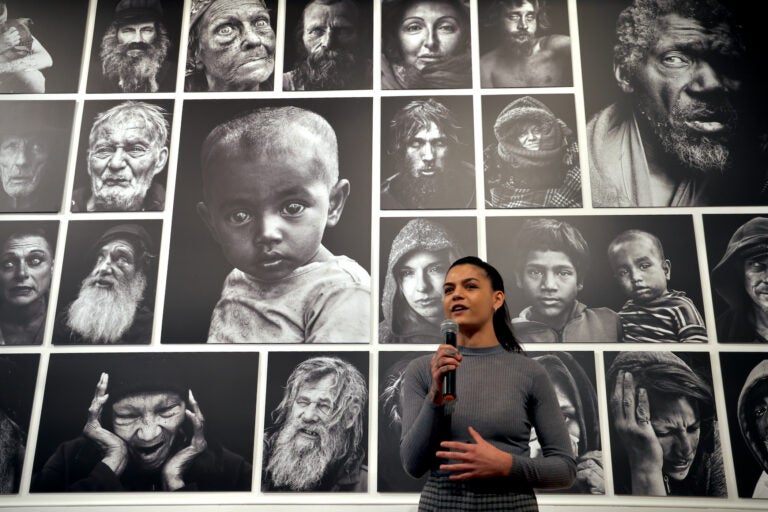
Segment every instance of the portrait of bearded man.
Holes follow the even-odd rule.
[[[300,14],[295,33],[296,58],[294,69],[283,74],[283,91],[370,89],[372,82],[371,43],[370,36],[371,14],[363,2],[352,0],[310,0]]]
[[[166,17],[160,0],[120,0],[115,7],[112,16],[112,20],[103,34],[99,48],[100,74],[94,68],[89,85],[89,92],[160,92],[175,90],[176,60],[172,50],[175,45],[165,24]],[[178,18],[176,12],[168,13],[168,18]]]
[[[69,303],[61,300],[53,335],[54,343],[67,344],[145,344],[150,342],[152,330],[153,314],[148,283],[153,280],[157,253],[153,239],[145,227],[138,224],[118,224],[109,228],[100,235],[87,254],[86,265],[93,265],[80,283],[74,299]],[[77,245],[71,238],[67,246],[70,250]],[[86,225],[77,225],[76,230],[85,229]],[[70,269],[68,263],[65,259],[65,268]],[[83,240],[83,244],[87,247],[87,241]],[[77,238],[83,238],[79,232]]]
[[[344,358],[326,355],[305,359],[293,368],[282,391],[282,399],[272,412],[273,423],[265,432],[265,451],[262,478],[262,491],[338,492],[365,492],[367,488],[367,468],[365,464],[366,428],[365,416],[367,393],[366,380],[358,367],[367,361],[367,354],[344,353]],[[273,363],[281,369],[294,354],[273,354]],[[269,382],[281,382],[280,376],[271,374]]]

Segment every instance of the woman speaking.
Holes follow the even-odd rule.
[[[419,505],[419,511],[480,510],[529,512],[538,510],[533,488],[568,488],[575,479],[575,465],[570,440],[553,386],[544,367],[524,355],[510,328],[502,278],[492,266],[475,257],[465,257],[454,262],[447,273],[443,290],[443,303],[446,316],[458,324],[457,347],[441,344],[433,355],[417,358],[407,367],[403,388],[403,432],[400,451],[405,470],[415,478],[430,470],[430,475],[422,492]],[[444,374],[456,369],[456,401],[444,401],[442,383]],[[536,429],[544,457],[533,459],[529,455],[529,439],[532,426]]]

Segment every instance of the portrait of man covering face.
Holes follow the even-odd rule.
[[[255,394],[255,378],[246,374],[259,366],[257,354],[162,354],[113,354],[108,358],[102,354],[71,354],[52,358],[41,420],[40,440],[31,487],[31,492],[246,491],[251,489],[251,462],[240,454],[253,442],[245,437],[253,432],[253,414]],[[228,397],[229,408],[235,401],[243,415],[222,414],[223,409],[216,404],[217,392]],[[201,374],[213,381],[204,384]],[[223,446],[218,439],[226,439],[228,447]],[[87,387],[89,377],[92,390]]]
[[[345,353],[344,358],[333,356],[318,356],[303,360],[290,372],[280,401],[271,413],[272,423],[265,431],[265,451],[262,474],[262,491],[341,492],[365,492],[367,488],[367,468],[365,464],[367,380],[356,365],[346,359],[360,361],[359,354],[351,354],[352,359]],[[272,354],[274,361],[281,359],[279,354]]]
[[[295,63],[290,71],[284,73],[282,89],[286,91],[365,89],[371,87],[372,74],[370,34],[371,17],[370,11],[363,2],[352,0],[310,0],[299,14],[295,31],[296,49]]]
[[[36,102],[26,101],[0,103],[0,197],[0,212],[16,213],[27,212],[56,212],[60,211],[74,106],[74,102],[56,101]]]
[[[94,41],[94,52],[98,51],[99,65],[92,70],[89,85],[89,92],[149,93],[175,90],[177,39],[177,29],[171,37],[166,23],[177,24],[180,20],[180,12],[172,5],[165,5],[159,0],[120,0],[110,5],[106,2],[98,14],[109,18],[109,23],[104,30],[100,43]]]
[[[169,156],[170,114],[160,105],[137,101],[126,101],[97,114],[89,132],[86,168],[87,182],[73,190],[71,205],[72,212],[125,211],[163,211],[165,203],[165,189],[159,176],[165,169]]]
[[[80,283],[76,298],[67,305],[60,304],[54,335],[54,343],[71,344],[125,344],[150,343],[154,315],[150,300],[153,290],[148,285],[155,273],[157,252],[153,238],[143,226],[136,224],[117,224],[104,231],[92,245],[87,260],[93,267]]]

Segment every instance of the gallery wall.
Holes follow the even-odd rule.
[[[520,23],[486,0],[431,2],[426,16],[442,42],[424,67],[388,47],[390,34],[407,47],[407,22],[385,27],[398,1],[357,2],[353,21],[355,65],[344,69],[356,80],[315,90],[284,90],[282,77],[303,59],[298,23],[308,1],[239,2],[231,24],[201,28],[225,1],[5,1],[8,19],[30,18],[31,47],[0,52],[0,236],[2,251],[0,317],[0,429],[9,440],[0,463],[0,506],[63,510],[84,505],[213,509],[218,504],[261,510],[302,510],[310,504],[328,510],[414,510],[426,476],[415,478],[402,469],[398,447],[403,422],[400,389],[408,362],[431,353],[440,340],[441,284],[450,261],[474,254],[492,263],[504,278],[512,325],[528,354],[548,370],[560,393],[580,477],[571,489],[537,493],[544,510],[679,509],[702,507],[714,510],[768,509],[764,479],[768,468],[761,391],[766,335],[760,324],[768,235],[765,99],[757,91],[766,71],[759,65],[759,17],[735,1],[727,4],[730,13],[690,8],[691,17],[721,16],[705,45],[659,59],[667,68],[631,68],[647,81],[621,83],[613,70],[617,19],[630,1],[549,0],[546,20],[536,13],[536,45],[519,51],[542,59],[514,72],[529,83],[507,83],[503,62],[526,58],[500,51],[506,41],[500,26]],[[187,480],[179,493],[162,492],[165,481],[156,474],[114,477],[92,433],[95,424],[111,433],[124,420],[110,409],[122,399],[161,389],[185,403],[173,439],[162,438],[174,452],[206,438],[203,456],[182,471]],[[103,73],[102,36],[116,20],[162,23],[168,46],[153,92],[126,92]],[[314,408],[323,419],[314,436],[337,435],[348,449],[332,453],[320,482],[299,490],[266,469],[299,406]],[[667,497],[632,489],[631,439],[617,427],[622,369],[651,391],[652,447],[663,447]],[[207,82],[215,66],[245,54],[227,52],[230,30],[261,41],[236,43],[267,53],[243,66],[275,65],[256,90],[226,91]],[[626,231],[650,265],[658,264],[656,288],[671,291],[657,301],[629,300],[611,242]],[[536,289],[568,287],[569,325],[553,330],[536,307]],[[676,147],[652,142],[657,137],[724,149],[720,167],[676,160]],[[100,197],[100,188],[140,188],[116,162],[118,153],[134,174],[145,168],[144,203],[127,207]],[[556,270],[558,284],[531,284],[534,254],[559,255],[569,268]],[[330,403],[301,394],[327,374],[334,374]],[[119,299],[84,292],[92,280],[95,288],[126,288]],[[420,105],[437,136],[405,115]],[[536,128],[544,146],[521,148],[524,131]],[[18,74],[6,64],[23,59],[42,70]],[[588,122],[613,104],[613,117],[588,128]],[[624,38],[630,48],[648,35],[639,28]],[[137,107],[144,113],[103,117],[104,113]],[[559,230],[560,240],[543,242],[546,230]],[[152,460],[154,447],[141,446],[144,458]],[[167,122],[167,139],[152,119]],[[707,78],[720,84],[702,92]],[[113,245],[129,245],[127,258]],[[0,29],[8,42],[10,22]]]

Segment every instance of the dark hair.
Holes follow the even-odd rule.
[[[590,254],[587,243],[580,232],[568,223],[560,220],[543,218],[527,219],[514,238],[513,251],[516,272],[521,272],[530,251],[549,251],[562,252],[569,257],[576,271],[578,284],[583,283],[589,266]]]
[[[510,313],[505,299],[501,307],[494,312],[493,319],[494,332],[501,345],[508,351],[519,353],[524,353],[524,350],[517,340],[512,330],[510,322]],[[490,264],[475,256],[467,256],[459,259],[452,263],[448,270],[460,265],[472,265],[483,269],[486,273],[491,283],[492,290],[505,292],[503,280],[499,272]]]
[[[487,27],[494,27],[501,26],[501,22],[505,14],[506,9],[521,6],[525,3],[529,3],[533,6],[536,13],[537,28],[544,30],[551,28],[547,10],[546,0],[495,0],[485,17],[483,25]]]
[[[409,140],[416,136],[419,131],[429,129],[430,124],[434,123],[443,133],[453,146],[462,146],[458,133],[460,128],[456,119],[450,110],[441,103],[431,98],[424,100],[413,100],[399,110],[390,121],[389,125],[392,141],[390,153],[397,155],[409,144]]]

